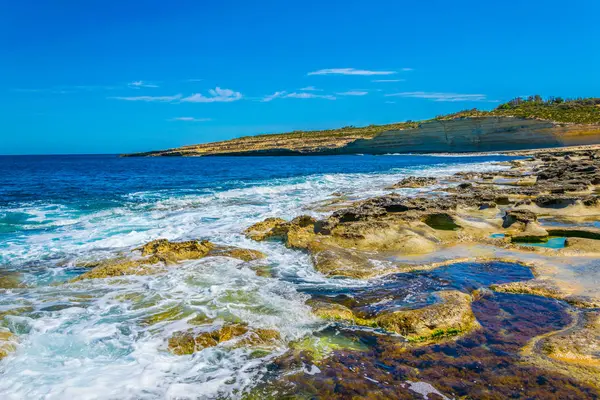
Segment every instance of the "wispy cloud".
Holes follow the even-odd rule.
[[[404,79],[375,79],[377,80],[373,80],[370,82],[379,83],[385,83],[402,82],[406,80]]]
[[[401,71],[407,72],[414,71],[414,69],[412,68],[402,68]]]
[[[230,89],[223,89],[219,87],[215,87],[217,88],[209,90],[209,96],[204,96],[203,94],[197,93],[187,97],[181,99],[181,102],[203,103],[222,102],[231,102],[239,100],[242,98],[242,93],[234,91]]]
[[[128,86],[135,89],[146,88],[158,88],[159,86],[155,84],[145,82],[140,80],[141,81],[134,81],[129,83]]]
[[[191,79],[187,79],[186,82],[200,82],[204,80],[205,79],[201,79],[193,78]]]
[[[486,94],[468,94],[454,93],[432,92],[423,92],[420,91],[416,92],[403,92],[384,95],[388,97],[394,97],[419,98],[428,99],[433,101],[446,102],[469,101],[488,101]]]
[[[331,69],[322,69],[317,71],[309,72],[308,75],[328,75],[332,74],[343,75],[365,75],[369,76],[374,75],[391,75],[396,73],[396,71],[384,71],[368,70],[364,70],[352,68],[335,68]]]
[[[261,101],[264,102],[269,102],[275,99],[282,98],[310,99],[319,99],[336,100],[336,97],[331,95],[323,95],[314,93],[306,92],[295,92],[289,93],[285,91],[278,91],[270,95],[265,96]]]
[[[210,118],[204,118],[186,117],[178,117],[170,119],[170,121],[175,121],[194,122],[205,122],[213,120]]]
[[[313,86],[306,86],[308,87],[304,87],[298,90],[305,91],[324,91],[321,89],[319,89]]]
[[[396,102],[394,101],[385,101],[385,104],[396,104]]]
[[[355,90],[353,91],[349,91],[336,93],[337,95],[344,96],[363,96],[368,94],[368,92],[366,91],[359,91]]]
[[[133,101],[156,102],[173,102],[182,99],[182,95],[180,94],[170,96],[134,96],[128,97],[130,96],[120,97],[110,97],[113,99],[129,101]]]

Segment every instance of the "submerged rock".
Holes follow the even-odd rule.
[[[73,279],[72,282],[74,282],[89,279],[96,279],[132,275],[149,275],[159,273],[166,270],[163,266],[159,265],[162,261],[159,257],[154,256],[144,259],[123,261],[121,260],[107,260],[99,263],[89,271]]]
[[[21,276],[18,272],[4,271],[0,271],[0,289],[12,289],[16,288],[23,287],[21,280]]]

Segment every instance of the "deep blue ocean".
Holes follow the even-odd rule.
[[[257,360],[243,349],[227,350],[217,346],[188,357],[177,357],[165,351],[165,341],[174,330],[183,329],[181,320],[166,320],[153,326],[143,322],[150,316],[170,310],[180,310],[182,318],[202,313],[218,321],[241,321],[252,326],[278,329],[285,343],[305,337],[323,326],[306,305],[307,291],[361,286],[360,281],[327,278],[315,271],[308,255],[273,242],[253,242],[241,233],[248,226],[269,217],[292,218],[300,214],[325,215],[331,202],[359,199],[391,192],[385,188],[409,175],[447,177],[459,171],[506,169],[495,162],[512,159],[504,156],[428,156],[424,155],[172,158],[122,158],[111,155],[74,156],[0,156],[0,274],[16,274],[26,287],[2,291],[0,297],[0,312],[16,309],[22,310],[4,319],[3,327],[20,336],[17,350],[0,362],[0,391],[4,398],[86,399],[97,398],[182,398],[187,393],[198,393],[201,398],[228,397],[251,385],[262,372],[261,366],[278,352]],[[272,271],[273,278],[262,277],[238,260],[216,257],[184,263],[164,274],[110,280],[68,281],[83,272],[82,264],[129,254],[132,248],[158,238],[173,240],[208,239],[216,243],[260,250],[269,256],[261,262]],[[427,189],[397,189],[397,193],[410,196]]]

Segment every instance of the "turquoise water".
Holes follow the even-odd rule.
[[[564,248],[566,243],[566,238],[564,237],[553,237],[555,238],[550,238],[547,242],[539,243],[520,243],[523,245],[537,247],[543,247],[547,248],[556,249]]]
[[[142,399],[185,398],[192,392],[199,398],[236,397],[263,375],[267,361],[286,351],[288,343],[322,329],[325,323],[313,316],[305,302],[312,291],[355,288],[367,284],[349,279],[328,279],[314,271],[308,255],[271,242],[253,242],[240,234],[246,227],[267,217],[291,218],[301,214],[321,215],[312,207],[336,197],[331,194],[338,191],[357,199],[385,193],[384,188],[409,175],[445,177],[466,170],[486,171],[501,168],[491,163],[506,157],[361,156],[220,158],[119,158],[115,156],[0,157],[0,272],[17,271],[28,287],[0,291],[0,312],[20,308],[24,310],[3,319],[1,325],[19,336],[18,350],[0,362],[0,393],[8,399],[120,398]],[[258,277],[249,265],[233,259],[215,258],[186,262],[162,275],[67,283],[82,272],[81,263],[115,256],[158,237],[173,240],[208,239],[216,243],[256,249],[269,255],[265,262],[273,271],[274,278]],[[173,332],[190,328],[186,319],[205,314],[221,323],[238,320],[253,327],[278,329],[283,339],[281,346],[262,358],[254,358],[247,349],[210,348],[191,356],[175,356],[166,351],[166,340]],[[182,310],[183,317],[150,325],[145,322],[150,316],[172,309]],[[398,192],[413,196],[419,189],[405,189]]]

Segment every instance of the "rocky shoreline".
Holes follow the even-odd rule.
[[[356,289],[308,293],[306,304],[315,316],[330,324],[314,338],[287,341],[277,329],[251,326],[241,321],[216,319],[176,305],[139,322],[149,327],[167,321],[182,321],[182,328],[172,332],[163,347],[173,356],[188,356],[207,348],[250,349],[257,359],[277,350],[287,349],[270,360],[269,373],[246,398],[261,398],[298,391],[337,398],[370,396],[373,381],[354,381],[346,365],[366,365],[365,374],[375,381],[380,398],[405,396],[408,383],[425,379],[447,395],[462,395],[500,398],[515,394],[515,387],[526,385],[530,393],[544,393],[548,387],[558,396],[600,396],[600,266],[600,148],[588,147],[569,150],[558,149],[527,152],[529,157],[502,163],[499,172],[461,172],[445,179],[409,176],[389,187],[385,195],[359,200],[349,200],[344,193],[332,193],[329,201],[312,204],[311,213],[289,220],[271,217],[246,228],[243,234],[252,241],[270,241],[309,255],[316,271],[330,278],[356,281]],[[78,265],[83,272],[69,281],[68,285],[85,285],[97,279],[168,273],[185,261],[214,257],[235,258],[266,279],[274,278],[263,252],[199,240],[176,242],[158,239],[111,259]],[[18,338],[8,331],[0,331],[0,359],[19,347]],[[484,387],[495,387],[491,393],[464,387],[464,377],[482,381]],[[22,288],[17,275],[0,276],[2,288]],[[510,379],[481,371],[502,365]],[[6,311],[0,317],[30,313],[27,308]],[[451,372],[441,377],[431,366],[438,363]],[[136,295],[118,297],[121,302],[136,302]],[[314,367],[323,374],[307,373]]]
[[[600,252],[600,230],[596,224],[600,219],[600,151],[594,149],[529,152],[530,158],[505,163],[510,168],[497,173],[460,173],[442,182],[431,178],[409,177],[392,186],[389,190],[436,187],[424,196],[408,197],[396,192],[360,201],[332,203],[327,207],[337,209],[326,218],[318,220],[310,216],[301,216],[289,221],[272,217],[250,227],[244,233],[253,240],[279,240],[289,247],[309,252],[317,271],[332,277],[348,277],[362,280],[380,278],[394,274],[433,270],[460,262],[510,262],[526,266],[532,270],[533,279],[489,285],[469,293],[449,290],[434,292],[434,303],[420,308],[365,311],[365,302],[330,299],[309,302],[317,316],[350,325],[375,327],[405,337],[408,348],[453,340],[470,334],[480,326],[471,310],[472,301],[492,291],[517,295],[534,295],[568,302],[575,319],[582,318],[586,323],[576,324],[564,332],[548,333],[524,350],[524,359],[547,370],[558,371],[600,388],[600,330],[596,311],[600,306],[600,268],[596,265]],[[389,293],[377,290],[370,296],[382,302]],[[561,245],[551,245],[558,238]]]

